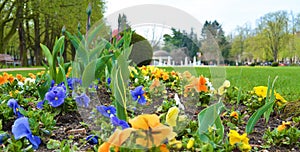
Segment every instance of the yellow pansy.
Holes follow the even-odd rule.
[[[171,107],[168,111],[166,117],[166,123],[170,126],[176,126],[176,122],[178,117],[179,111],[179,107],[178,109],[175,105],[174,107]]]
[[[230,130],[229,137],[229,141],[231,145],[233,145],[237,143],[241,142],[245,144],[248,144],[249,139],[247,138],[247,134],[245,133],[242,135],[240,135],[237,131],[233,130]]]
[[[230,81],[229,80],[225,80],[223,84],[223,85],[225,88],[229,88],[230,86]]]
[[[190,138],[187,144],[187,149],[191,149],[194,145],[195,138],[194,140],[194,138]]]
[[[253,88],[255,93],[257,96],[265,98],[267,96],[267,92],[268,88],[265,86],[257,86],[259,87],[255,87]]]
[[[282,124],[277,127],[278,132],[279,131],[283,131],[287,126],[291,125],[291,122],[289,121],[287,122],[283,121]]]

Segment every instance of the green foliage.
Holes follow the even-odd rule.
[[[111,74],[112,93],[114,94],[115,99],[115,103],[117,111],[117,114],[118,118],[126,121],[127,119],[127,113],[126,106],[127,108],[126,102],[131,98],[127,97],[128,95],[128,82],[130,74],[129,67],[128,69],[129,63],[128,58],[131,52],[131,47],[129,47],[122,51],[121,55],[119,55],[117,59],[115,64],[113,66]],[[132,35],[127,35],[130,36]]]
[[[267,122],[268,122],[270,115],[273,109],[273,107],[275,103],[274,86],[275,80],[276,82],[277,77],[276,77],[273,82],[272,87],[269,82],[268,87],[266,101],[264,105],[265,106],[263,106],[253,113],[253,114],[249,119],[246,126],[246,133],[248,133],[248,134],[252,132],[252,130],[259,119],[263,114],[266,121]],[[271,95],[270,93],[271,91]]]
[[[109,48],[110,47],[109,42],[102,37],[98,39],[98,35],[102,35],[104,36],[108,34],[105,31],[105,26],[104,22],[100,21],[93,27],[95,28],[90,29],[86,35],[88,36],[86,37],[85,37],[79,33],[79,36],[73,35],[68,32],[66,32],[69,38],[76,50],[76,55],[75,60],[72,64],[73,69],[72,73],[73,77],[77,77],[78,78],[82,77],[83,87],[87,88],[92,82],[95,78],[101,78],[103,75],[105,70],[106,64],[112,56],[112,55],[108,54],[107,48]]]
[[[184,52],[185,54],[191,58],[192,58],[198,54],[196,53],[200,51],[199,50],[200,44],[196,34],[195,34],[192,29],[190,34],[189,34],[184,31],[182,32],[179,30],[174,29],[176,28],[172,28],[172,35],[167,35],[169,34],[164,35],[164,40],[165,46],[163,49],[170,51],[176,48],[187,48],[187,52]]]
[[[274,67],[280,66],[279,65],[279,63],[277,62],[272,62],[271,66]]]
[[[218,131],[217,132],[217,133],[220,137],[220,139],[223,139],[224,135],[224,127],[221,122],[220,117],[220,113],[223,111],[224,107],[223,103],[221,102],[219,102],[215,104],[208,107],[201,111],[198,115],[198,127],[199,125],[198,132],[199,136],[202,142],[208,142],[209,140],[206,135],[206,133],[210,127],[215,126]]]
[[[53,80],[58,84],[62,82],[65,82],[66,88],[68,88],[67,86],[65,73],[63,56],[64,46],[64,42],[65,38],[66,37],[62,36],[55,42],[52,52],[52,54],[46,45],[41,44],[41,47],[47,59],[48,63],[48,64],[46,67],[47,70],[49,70],[49,73],[52,80]]]
[[[263,138],[265,142],[264,147],[268,148],[268,147],[277,145],[278,146],[296,147],[299,147],[300,145],[299,138],[300,140],[300,130],[296,127],[292,126],[290,127],[285,129],[281,131],[279,131],[276,129],[275,128],[272,132],[270,129],[270,128],[264,133]]]

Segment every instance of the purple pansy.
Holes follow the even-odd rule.
[[[9,101],[8,99],[7,105],[11,108],[12,108],[15,115],[17,115],[18,119],[19,117],[23,117],[23,116],[19,111],[20,107],[21,108],[15,99],[10,99]]]
[[[88,107],[90,100],[90,98],[84,93],[83,93],[80,95],[75,97],[75,100],[78,105],[84,107]]]
[[[41,142],[41,139],[37,136],[32,135],[32,133],[30,129],[29,122],[27,117],[22,117],[17,119],[16,119],[12,127],[12,132],[16,140],[20,139],[21,138],[25,137],[29,140],[32,145],[34,149],[38,149],[39,146]]]
[[[129,126],[127,122],[123,120],[118,119],[116,116],[111,116],[111,120],[112,124],[116,127],[121,127],[122,129],[123,130],[127,128],[129,128]]]
[[[57,107],[64,103],[64,100],[66,96],[66,90],[64,86],[65,85],[60,85],[62,86],[55,86],[50,90],[46,93],[45,98],[52,107]]]
[[[110,118],[111,115],[114,115],[115,117],[116,113],[116,108],[112,106],[108,106],[100,105],[102,106],[97,106],[96,109],[104,116]]]
[[[143,86],[139,86],[137,87],[133,90],[130,90],[132,97],[133,100],[138,102],[139,104],[144,105],[146,102],[146,98],[144,97],[144,93],[145,93],[143,89]]]
[[[89,143],[92,145],[98,144],[98,139],[99,137],[95,135],[89,135],[89,137],[88,135],[86,139],[88,142]]]

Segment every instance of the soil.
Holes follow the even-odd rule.
[[[70,112],[63,114],[58,115],[56,118],[57,122],[56,125],[56,129],[53,131],[51,136],[47,137],[46,136],[47,140],[52,139],[61,141],[65,139],[70,139],[70,136],[73,136],[72,141],[73,139],[73,144],[79,143],[80,139],[85,139],[90,132],[89,128],[87,128],[80,123],[82,120],[81,116],[79,112],[73,111],[75,112]],[[269,122],[266,124],[264,119],[262,117],[256,124],[252,133],[248,135],[249,139],[249,142],[252,147],[252,149],[256,148],[260,151],[266,152],[270,151],[273,152],[286,152],[291,151],[293,152],[300,151],[300,147],[285,147],[276,145],[269,148],[265,151],[261,146],[263,145],[263,141],[262,137],[265,131],[269,128],[272,130],[281,124],[282,119],[279,114],[273,113],[270,118]],[[105,89],[105,87],[100,87],[97,93],[98,100],[103,104],[111,104],[111,96],[110,92]],[[142,111],[136,113],[151,113],[155,112],[157,107],[160,106],[161,102],[164,98],[157,98],[153,101],[153,105],[150,106]],[[192,105],[185,110],[193,114],[195,119],[197,118],[197,114],[203,109],[203,107],[199,107]],[[93,145],[87,143],[84,145],[79,145],[81,151],[92,150]],[[54,150],[47,149],[46,144],[42,143],[37,151],[38,152],[50,152]],[[245,130],[246,123],[250,117],[247,114],[244,118],[244,123],[238,128],[241,130]],[[246,113],[246,108],[244,105],[240,105],[237,110],[242,113]],[[175,91],[171,90],[167,90],[168,94],[168,98],[173,98]],[[4,124],[2,129],[6,130],[5,127],[10,127],[6,129],[9,130],[12,124]],[[229,127],[224,124],[225,128],[225,132],[229,132]],[[231,108],[231,105],[225,104],[228,109]]]

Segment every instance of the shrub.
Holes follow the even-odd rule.
[[[277,62],[272,62],[271,66],[275,67],[279,66],[279,63]]]
[[[131,43],[133,46],[132,51],[129,57],[130,60],[138,66],[147,65],[149,65],[152,59],[153,54],[153,50],[151,45],[150,44],[147,39],[140,35],[134,32],[132,36]]]

